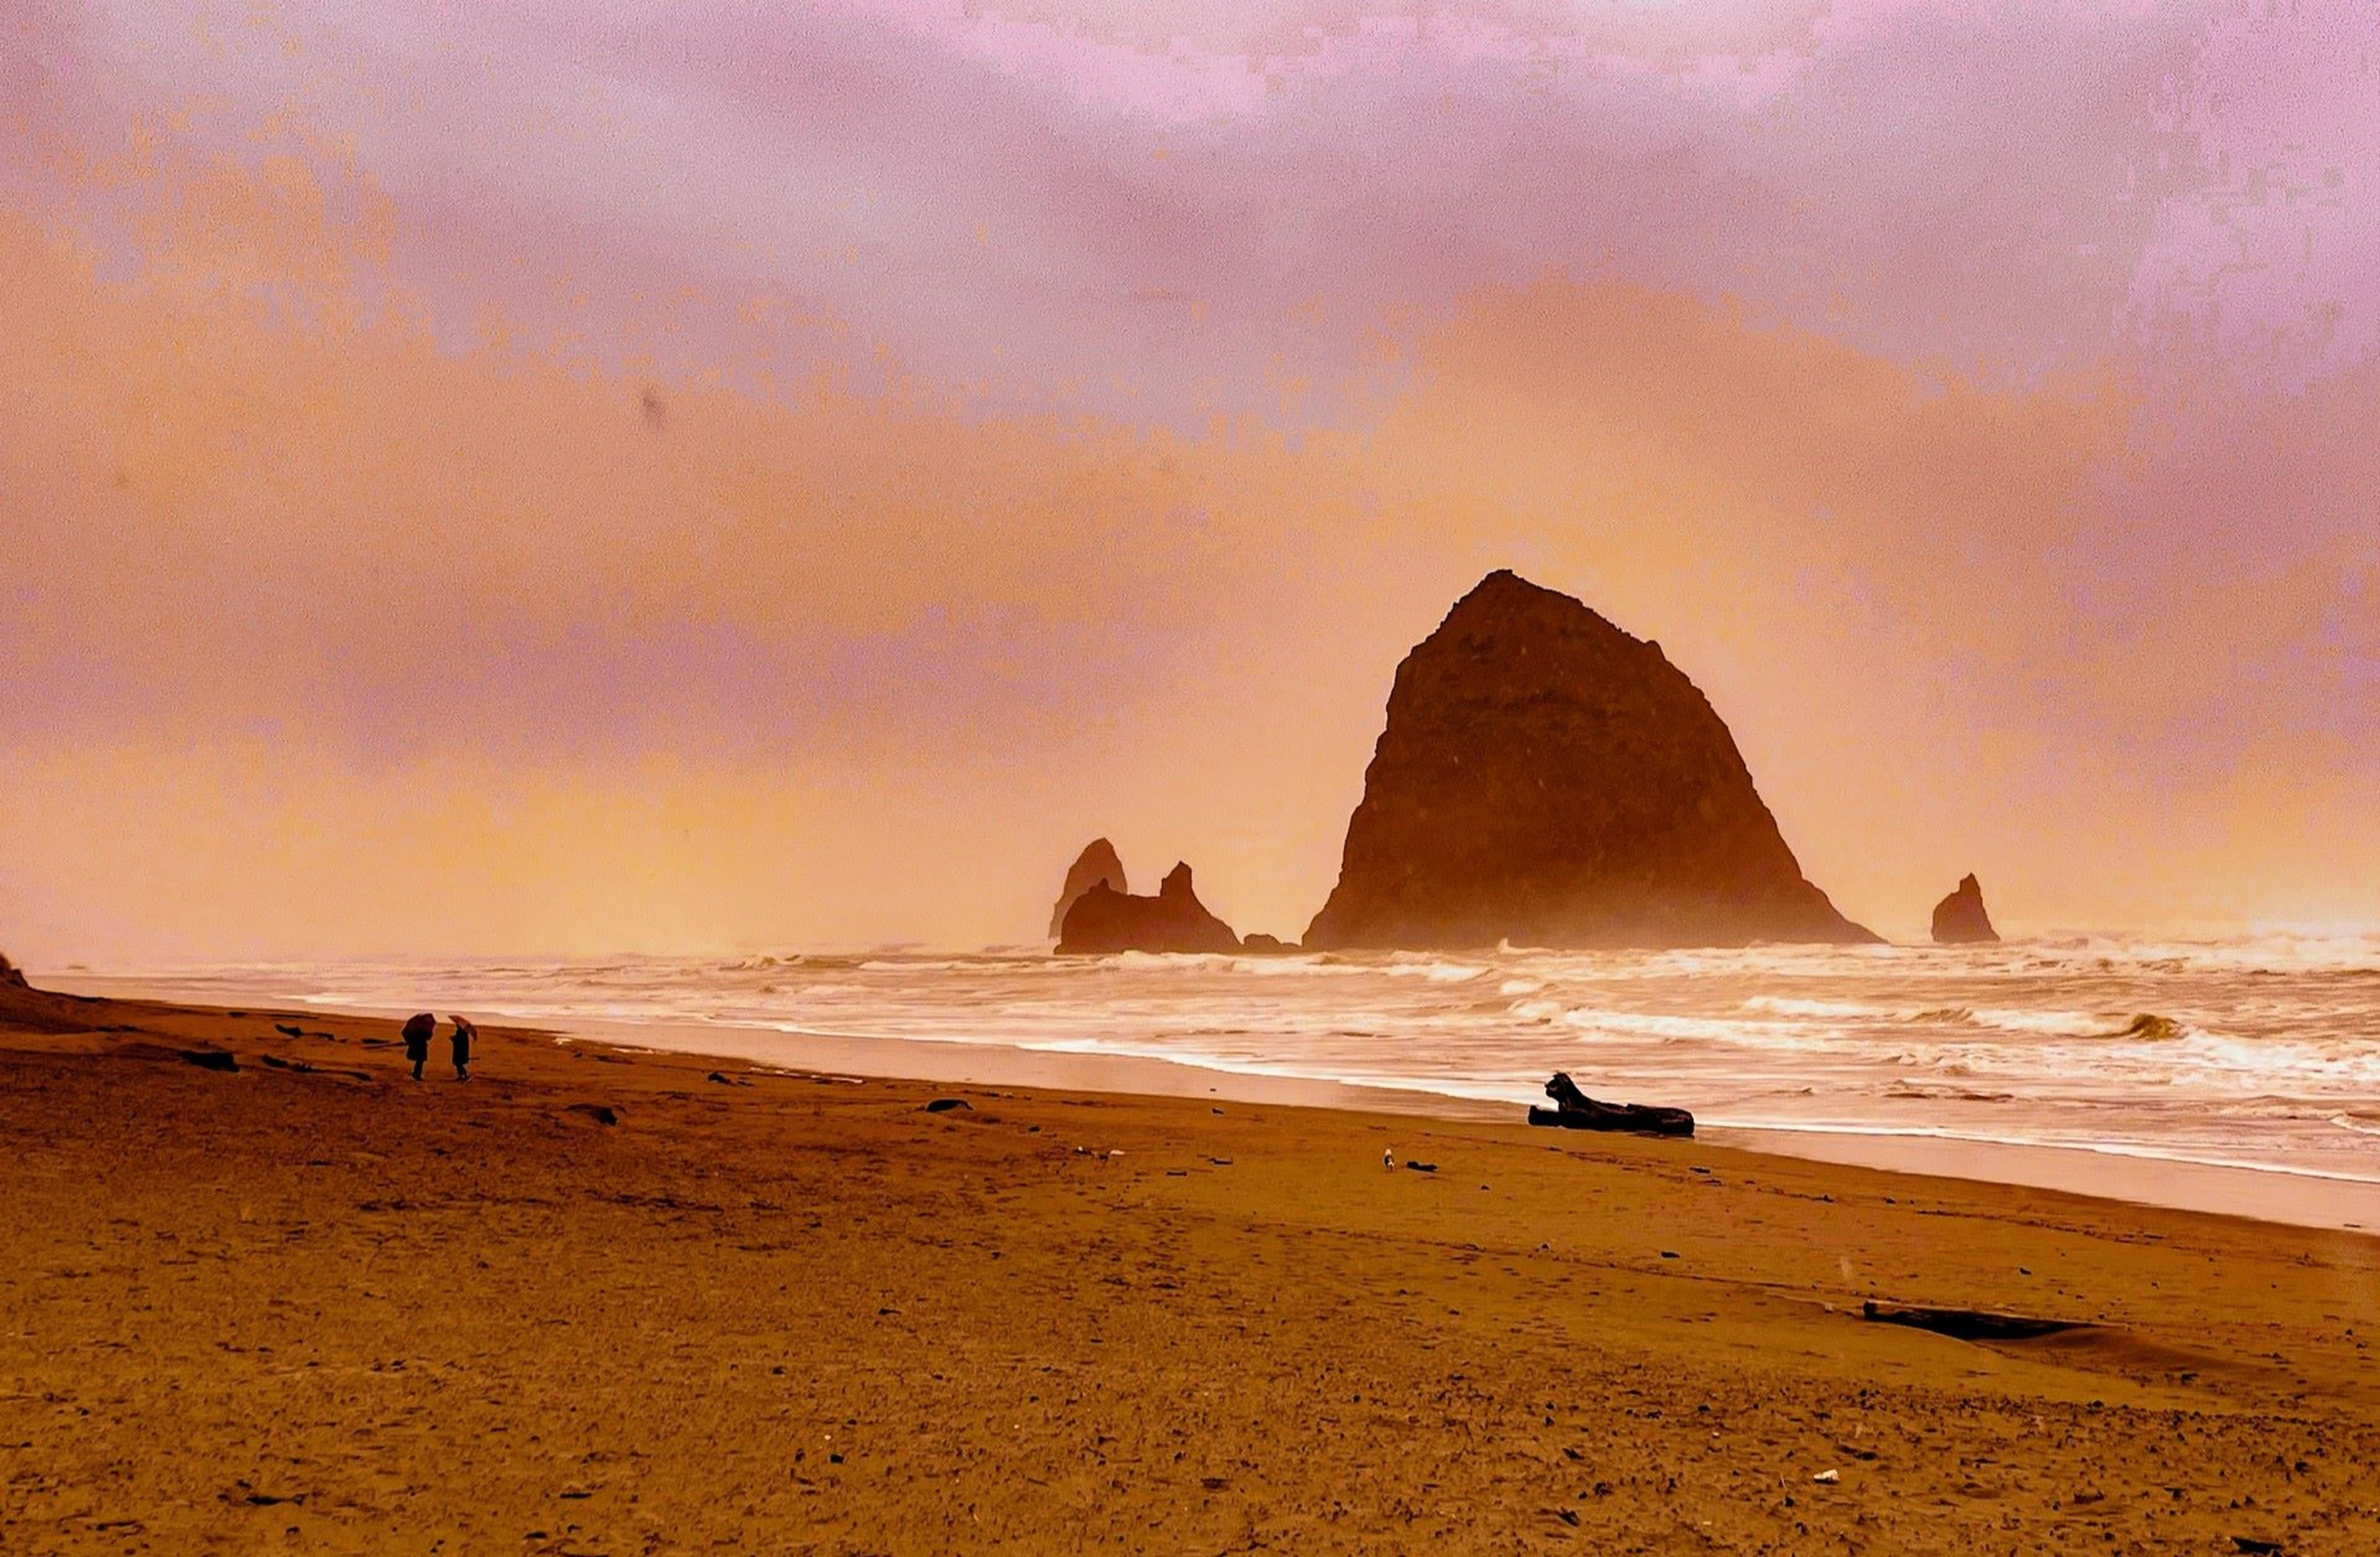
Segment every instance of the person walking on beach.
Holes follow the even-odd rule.
[[[433,1014],[422,1013],[409,1017],[402,1028],[406,1057],[411,1064],[413,1079],[420,1082],[429,1054],[429,1047],[436,1023]]]
[[[468,1018],[455,1015],[449,1017],[454,1028],[451,1038],[453,1062],[458,1082],[469,1079],[468,1067],[477,1036],[477,1028]]]

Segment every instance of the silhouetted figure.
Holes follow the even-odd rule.
[[[420,1013],[408,1018],[402,1029],[406,1056],[412,1065],[412,1078],[419,1082],[423,1077],[423,1069],[428,1058],[429,1047],[436,1023],[433,1014]]]
[[[477,1035],[476,1026],[461,1016],[449,1016],[454,1028],[451,1038],[453,1062],[457,1080],[469,1079],[468,1067]]]

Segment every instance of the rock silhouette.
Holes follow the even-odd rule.
[[[1056,951],[1063,955],[1105,955],[1129,951],[1161,953],[1208,953],[1237,951],[1240,943],[1235,933],[1197,901],[1189,866],[1178,862],[1154,896],[1131,896],[1098,882],[1067,910]]]
[[[1628,635],[1577,601],[1500,570],[1488,575],[1400,664],[1362,798],[1349,823],[1338,883],[1304,938],[1306,948],[1440,948],[1516,944],[1554,947],[1658,947],[1748,944],[1756,942],[1874,943],[1803,875],[1719,715],[1655,644]]]
[[[1987,915],[1977,877],[1970,872],[1960,882],[1956,890],[1936,906],[1932,917],[1932,937],[1937,944],[1997,943],[2000,939]]]
[[[1108,838],[1099,837],[1084,848],[1067,872],[1050,918],[1049,933],[1054,939],[1062,936],[1067,910],[1093,885],[1103,882],[1119,893],[1128,892],[1127,879],[1120,858]]]
[[[30,988],[24,974],[4,955],[0,955],[0,985],[22,989]]]

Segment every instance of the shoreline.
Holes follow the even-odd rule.
[[[1526,1104],[1477,1100],[1426,1089],[1347,1083],[1204,1066],[1169,1058],[931,1040],[853,1037],[733,1023],[577,1020],[559,1026],[506,1016],[496,1019],[552,1033],[556,1040],[880,1079],[1094,1091],[1122,1095],[1323,1108],[1454,1121],[1518,1122]],[[1697,1139],[1749,1152],[1911,1175],[2076,1195],[2129,1205],[2245,1218],[2277,1225],[2380,1235],[2380,1183],[2247,1163],[2212,1163],[2111,1147],[1984,1140],[1879,1129],[1698,1123]],[[198,989],[173,979],[81,973],[51,984],[68,992],[218,1010],[225,991]],[[402,1019],[407,1012],[300,1003],[322,1015]]]

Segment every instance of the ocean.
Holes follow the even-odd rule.
[[[907,950],[735,956],[249,965],[152,970],[140,981],[186,998],[372,1011],[463,1011],[483,1020],[650,1032],[652,1046],[704,1051],[706,1029],[736,1039],[714,1050],[798,1064],[804,1040],[902,1040],[1161,1060],[1213,1073],[1356,1084],[1440,1100],[1528,1104],[1557,1069],[1600,1099],[1683,1105],[1711,1130],[1988,1143],[2380,1185],[2380,936],[2264,935],[2208,942],[2075,935],[1976,949],[1905,946],[1645,953],[1496,953],[1055,958],[1038,947],[955,954]]]

